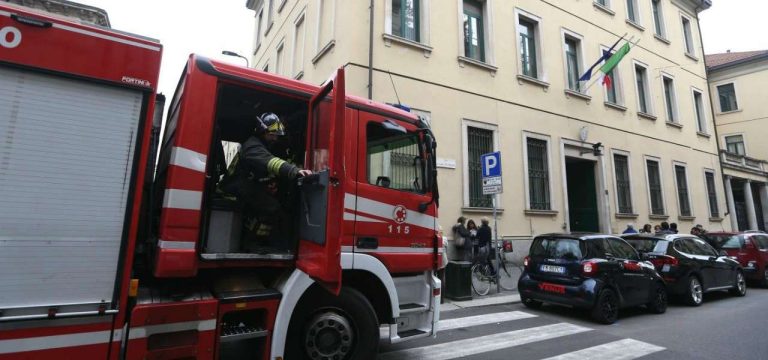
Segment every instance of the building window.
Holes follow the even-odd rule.
[[[622,154],[614,154],[613,158],[614,162],[615,175],[618,213],[627,214],[633,214],[633,207],[631,193],[631,180],[629,169],[629,156]]]
[[[295,28],[293,46],[293,56],[292,69],[294,78],[298,75],[303,72],[304,58],[305,41],[306,35],[305,18],[304,13],[298,17],[295,23]]]
[[[267,12],[266,17],[267,17],[265,33],[267,33],[271,30],[274,20],[274,9],[273,11],[274,4],[274,0],[264,0],[267,4]]]
[[[687,180],[686,168],[685,166],[676,164],[674,167],[675,169],[675,175],[677,188],[680,216],[685,216],[689,217],[692,216],[690,202]]]
[[[661,172],[658,160],[646,159],[646,165],[647,177],[651,209],[651,215],[664,215],[665,213],[663,198],[663,193],[661,179]]]
[[[335,12],[335,0],[317,0],[318,8],[318,12],[316,36],[316,53],[320,53],[321,51],[325,51],[333,40],[334,36]]]
[[[627,19],[632,22],[639,24],[639,20],[638,5],[637,0],[626,0],[627,12]]]
[[[392,25],[392,35],[398,36],[412,41],[419,42],[420,40],[420,23],[419,0],[392,0],[392,13],[391,17]]]
[[[686,17],[682,17],[682,23],[684,39],[685,47],[686,54],[693,56],[695,56],[695,51],[693,43],[693,38],[691,25],[691,21]]]
[[[581,63],[580,59],[581,47],[581,40],[573,36],[566,34],[564,37],[564,47],[566,63],[566,72],[568,89],[579,92],[581,91],[581,87],[579,79],[581,75]]]
[[[492,195],[483,195],[482,190],[482,172],[481,155],[494,152],[494,131],[489,129],[467,126],[467,158],[469,190],[469,207],[489,208],[493,206]]]
[[[534,78],[540,78],[539,67],[539,54],[538,47],[539,43],[538,39],[539,35],[539,23],[534,19],[520,15],[518,15],[518,27],[521,68],[521,74]]]
[[[263,67],[263,69],[262,67],[263,72],[269,72],[269,65],[267,62]]]
[[[636,88],[638,96],[638,111],[643,113],[650,114],[652,113],[648,83],[647,68],[635,62],[635,72]]]
[[[610,0],[595,0],[595,3],[606,8],[610,8]]]
[[[718,95],[719,99],[721,112],[726,112],[738,110],[738,106],[735,92],[735,88],[733,83],[717,86]]]
[[[483,3],[473,0],[463,0],[464,54],[464,56],[478,61],[485,62],[483,12]]]
[[[695,114],[697,123],[697,129],[700,133],[707,134],[707,129],[704,105],[702,92],[694,89],[693,92],[693,97],[695,110]]]
[[[263,7],[258,13],[256,17],[255,41],[255,43],[254,54],[256,51],[256,49],[258,49],[261,43],[262,39],[262,35],[263,15]]]
[[[666,36],[661,0],[652,0],[652,7],[655,30],[655,34],[661,38],[665,38]]]
[[[715,218],[719,218],[719,209],[718,205],[716,189],[714,172],[710,171],[705,171],[705,178],[708,196],[708,200],[710,213],[710,217]]]
[[[670,77],[663,75],[662,76],[665,104],[666,109],[667,121],[671,123],[678,123],[677,112],[677,108],[676,95],[674,85],[674,80]]]
[[[742,156],[746,155],[744,142],[743,135],[732,135],[728,136],[725,136],[726,147],[726,151],[733,154],[742,155]]]
[[[283,75],[284,67],[284,44],[282,41],[278,46],[276,50],[276,51],[275,74],[282,75]]]
[[[610,72],[605,75],[611,78],[611,86],[605,86],[605,101],[609,103],[619,105],[623,105],[624,103],[622,88],[622,80],[617,66]],[[608,51],[608,47],[601,47],[600,56],[602,56],[604,52]]]
[[[528,171],[529,208],[532,210],[551,210],[548,150],[548,141],[543,139],[531,137],[526,137],[526,148]]]

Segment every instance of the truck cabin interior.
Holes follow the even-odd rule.
[[[286,179],[249,172],[242,164],[239,153],[241,145],[252,136],[256,136],[257,117],[265,113],[274,113],[279,117],[285,128],[285,135],[279,136],[276,142],[267,145],[268,150],[275,156],[301,168],[304,160],[308,103],[306,99],[261,91],[233,84],[223,83],[219,87],[207,179],[203,208],[204,212],[202,237],[203,243],[202,257],[209,260],[230,259],[291,260],[298,242],[297,222],[299,207],[299,191],[296,179]]]

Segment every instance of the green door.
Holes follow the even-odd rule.
[[[597,201],[595,174],[595,162],[591,161],[570,158],[566,158],[566,175],[568,195],[569,217],[570,230],[573,232],[599,232],[599,219]]]

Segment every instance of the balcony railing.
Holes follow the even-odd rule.
[[[765,161],[763,160],[753,158],[746,156],[728,152],[724,150],[720,151],[722,161],[725,163],[742,167],[748,169],[756,170],[761,171],[765,171]]]

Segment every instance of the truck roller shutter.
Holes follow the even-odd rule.
[[[57,313],[85,313],[112,308],[134,165],[134,155],[142,112],[143,94],[139,91],[0,66],[0,213],[0,319],[39,317],[55,306]]]

